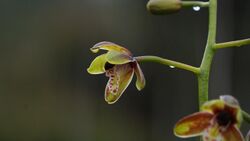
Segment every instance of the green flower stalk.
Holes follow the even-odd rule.
[[[132,56],[131,52],[125,48],[111,42],[101,42],[94,45],[91,49],[92,53],[96,53],[100,50],[107,50],[108,52],[99,56],[94,59],[90,66],[87,70],[90,74],[101,74],[106,73],[106,76],[110,78],[106,86],[105,93],[105,101],[109,103],[107,104],[112,104],[116,102],[121,96],[130,83],[133,77],[134,73],[135,73],[137,78],[136,85],[136,86],[138,90],[142,90],[145,86],[145,80],[144,75],[138,63]]]

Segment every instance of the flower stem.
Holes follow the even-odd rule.
[[[250,123],[250,115],[246,112],[242,110],[242,113],[244,121],[247,121],[245,122]]]
[[[195,1],[181,1],[182,8],[183,7],[191,7],[195,6],[204,7],[208,7],[209,6],[209,2]]]
[[[250,38],[246,39],[245,39],[233,41],[221,43],[217,43],[214,47],[216,49],[226,48],[233,47],[239,47],[250,44]]]
[[[193,72],[193,73],[198,74],[200,73],[200,69],[196,67],[192,66],[182,63],[175,61],[174,61],[167,59],[156,56],[139,56],[134,58],[139,62],[154,62],[169,66],[173,66],[177,68]]]
[[[210,71],[213,58],[215,51],[213,48],[215,44],[216,40],[216,33],[217,15],[217,0],[210,0],[209,11],[209,25],[207,42],[206,47],[201,64],[200,69],[201,72],[200,73],[198,76],[198,81],[199,99],[199,106],[201,107],[208,99],[208,95],[209,77]]]

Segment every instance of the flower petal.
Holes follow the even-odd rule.
[[[223,140],[224,141],[244,141],[244,139],[241,133],[237,127],[235,126],[230,126],[225,130],[227,131],[222,132]]]
[[[88,69],[87,68],[88,73],[93,74],[101,74],[105,72],[105,65],[107,61],[106,60],[106,54],[102,54],[104,55],[101,55],[95,58],[90,65]]]
[[[229,106],[237,108],[239,107],[239,102],[233,97],[229,95],[224,95],[220,96],[221,101],[222,100]]]
[[[125,64],[133,61],[133,58],[130,56],[126,54],[116,51],[110,51],[108,52],[106,57],[108,62],[112,64]]]
[[[105,93],[105,101],[109,102],[108,103],[108,104],[112,104],[116,102],[120,97],[123,93],[130,83],[133,77],[134,71],[134,70],[131,65],[132,64],[125,64],[121,65],[116,65],[112,68],[106,71],[108,72],[106,74],[109,78],[109,80],[106,86]]]
[[[223,138],[220,130],[220,126],[215,122],[213,122],[213,124],[204,130],[203,134],[202,138],[203,136],[203,141],[222,141]]]
[[[111,42],[104,41],[99,43],[98,43],[94,45],[91,49],[92,52],[97,53],[101,48],[101,50],[116,51],[121,53],[126,54],[130,56],[132,56],[131,52],[125,48],[121,46]]]
[[[138,62],[133,63],[135,64],[135,73],[137,78],[136,82],[136,86],[138,90],[142,90],[145,86],[146,82],[144,75],[138,63]]]
[[[198,112],[183,118],[183,119],[177,122],[176,126],[175,124],[174,132],[176,136],[184,138],[197,136],[202,134],[205,129],[210,125],[210,122],[214,115],[208,112]]]
[[[215,99],[217,100],[212,100],[207,102],[203,104],[201,108],[203,112],[204,111],[215,113],[213,112],[223,109],[225,106],[225,102],[221,100],[219,100]]]

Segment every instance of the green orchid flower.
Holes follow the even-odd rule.
[[[201,112],[198,112],[185,117],[178,121],[176,125],[175,124],[174,132],[176,136],[183,138],[193,137],[202,135],[204,141],[244,141],[244,139],[240,131],[239,130],[240,123],[242,122],[242,116],[240,107],[237,100],[231,96],[227,95],[225,95],[220,97],[220,99],[216,100],[212,100],[205,103],[202,107],[202,108]]]
[[[111,42],[107,42],[105,41],[95,44],[91,49],[92,53],[96,53],[100,50],[105,50],[108,52],[95,58],[92,62],[87,70],[90,74],[101,74],[106,73],[106,76],[109,77],[108,83],[107,83],[105,91],[105,101],[109,103],[107,104],[112,104],[116,102],[121,96],[130,83],[133,77],[134,73],[135,73],[137,78],[136,82],[136,86],[138,90],[142,90],[145,86],[145,79],[142,71],[138,63],[135,58],[134,59],[130,51],[125,48]]]

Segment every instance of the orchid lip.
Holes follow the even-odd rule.
[[[228,126],[230,124],[234,124],[236,120],[235,119],[232,114],[228,111],[224,111],[226,110],[219,112],[217,116],[216,114],[216,119],[217,123],[221,126]]]

